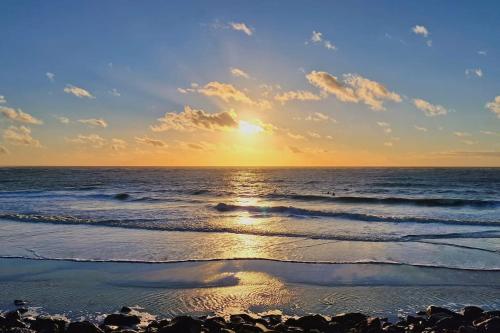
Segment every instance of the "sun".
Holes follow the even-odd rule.
[[[239,132],[246,135],[251,135],[263,132],[264,129],[260,126],[246,121],[241,120],[240,122],[239,120]]]

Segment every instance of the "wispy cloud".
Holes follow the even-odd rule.
[[[5,97],[6,96],[0,95],[0,104],[4,104],[8,102],[7,101]]]
[[[55,77],[56,75],[54,73],[50,72],[46,72],[45,74],[49,81],[53,82],[55,81]]]
[[[428,37],[429,33],[428,29],[425,26],[421,25],[415,25],[412,29],[413,33],[420,35],[424,37]]]
[[[186,92],[190,92],[195,91],[204,95],[209,96],[216,97],[221,99],[226,102],[232,102],[230,101],[253,105],[265,109],[271,108],[269,101],[265,100],[254,100],[248,96],[245,92],[241,91],[231,84],[224,83],[216,81],[212,81],[200,88],[191,88],[185,89]]]
[[[86,145],[89,145],[95,148],[101,148],[105,146],[106,144],[106,139],[97,134],[93,134],[85,135],[80,134],[75,138],[71,139],[67,139],[67,141],[74,143]]]
[[[31,133],[31,129],[25,126],[11,126],[5,130],[3,134],[3,137],[6,142],[17,145],[23,145],[35,147],[41,147],[40,142],[32,137]]]
[[[0,155],[5,155],[10,153],[8,149],[5,146],[1,145],[0,146]]]
[[[95,97],[88,91],[83,88],[71,85],[67,85],[64,89],[64,92],[70,94],[71,94],[79,98],[84,98],[95,99]]]
[[[59,120],[60,123],[64,124],[68,124],[70,123],[70,119],[66,117],[62,116],[57,116],[59,117],[55,117]]]
[[[321,44],[326,48],[330,50],[335,50],[338,48],[332,42],[323,38],[323,34],[321,32],[313,31],[309,41],[315,44]]]
[[[333,118],[323,113],[319,112],[314,112],[306,117],[305,120],[308,121],[313,121],[317,122],[324,121],[330,121],[334,123],[338,122]]]
[[[113,96],[116,97],[120,97],[121,95],[121,93],[115,88],[114,88],[110,90],[109,89],[108,93]]]
[[[202,110],[193,109],[189,106],[185,106],[184,111],[179,113],[173,112],[166,113],[164,116],[158,119],[158,124],[151,126],[151,129],[156,132],[165,131],[172,129],[182,131],[191,131],[195,129],[209,130],[211,131],[216,130],[233,129],[238,127],[238,123],[236,120],[236,114],[232,111],[213,113],[209,113]]]
[[[388,134],[392,133],[392,129],[390,124],[386,122],[377,122],[377,125],[383,129],[384,133]]]
[[[254,31],[254,29],[250,27],[246,24],[242,22],[230,22],[229,25],[233,30],[240,31],[244,33],[249,36],[253,35]]]
[[[454,131],[456,132],[453,132],[454,135],[461,138],[466,137],[471,137],[472,135],[470,133],[466,132]]]
[[[499,119],[500,117],[500,95],[498,96],[496,96],[493,101],[489,102],[486,104],[486,108],[490,110],[492,113],[496,114]]]
[[[429,103],[429,102],[422,99],[413,99],[413,104],[420,110],[424,112],[426,116],[431,117],[442,115],[446,115],[449,111],[444,107],[440,105],[436,105]]]
[[[109,125],[108,124],[104,119],[91,118],[89,119],[81,119],[77,121],[92,127],[100,127],[105,128]]]
[[[124,140],[116,138],[113,138],[111,141],[111,149],[115,151],[123,150],[127,148],[127,142]]]
[[[164,141],[157,139],[152,138],[145,136],[141,137],[135,137],[136,142],[140,144],[148,145],[160,148],[166,148],[169,146]]]
[[[483,135],[496,136],[500,136],[500,132],[496,132],[490,131],[481,130],[480,133],[485,134]]]
[[[246,72],[243,70],[239,68],[231,67],[230,70],[231,74],[236,77],[240,77],[248,79],[250,78],[250,75]]]
[[[295,140],[302,140],[306,138],[302,135],[290,132],[287,132],[287,136]]]
[[[440,152],[436,154],[440,155],[461,158],[468,157],[472,157],[474,158],[479,157],[500,158],[500,151],[449,151],[447,152]]]
[[[414,128],[419,131],[426,132],[429,130],[427,128],[416,125],[414,125]]]
[[[24,112],[20,109],[16,110],[12,108],[6,107],[0,107],[0,113],[6,118],[13,121],[29,124],[35,124],[39,125],[44,123],[43,122],[29,114]]]
[[[487,54],[487,51],[485,50],[481,50],[477,51],[478,54],[484,56],[488,55]]]
[[[402,98],[397,93],[389,91],[384,85],[378,82],[370,80],[359,75],[351,74],[344,75],[344,81],[341,81],[336,77],[326,72],[317,71],[313,71],[305,76],[311,84],[321,89],[326,93],[331,94],[341,101],[356,103],[361,102],[367,105],[373,110],[379,111],[386,110],[383,105],[384,101],[402,102]]]
[[[474,68],[476,69],[466,69],[465,71],[465,75],[469,77],[474,76],[479,77],[479,78],[483,77],[483,73],[482,69],[478,68]]]
[[[298,90],[296,91],[289,91],[278,94],[274,96],[274,99],[282,104],[284,104],[289,101],[295,100],[304,101],[309,101],[320,100],[321,98],[322,97],[309,91],[302,90]]]

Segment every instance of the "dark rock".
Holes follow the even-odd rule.
[[[388,325],[383,328],[383,332],[392,333],[404,333],[406,332],[405,328],[400,326],[394,325]]]
[[[231,315],[230,317],[230,321],[233,322],[241,322],[241,320],[246,323],[255,323],[256,319],[256,318],[249,315],[250,314],[240,313],[242,314]]]
[[[426,312],[428,316],[431,316],[435,314],[446,314],[452,316],[457,315],[456,313],[448,309],[441,307],[430,305],[432,306],[427,307]]]
[[[27,313],[28,311],[28,309],[23,307],[18,308],[17,310],[21,315]]]
[[[471,321],[475,320],[479,318],[483,315],[483,311],[481,308],[474,306],[467,306],[462,309],[461,313],[466,320]]]
[[[132,309],[130,307],[124,306],[123,306],[120,311],[122,313],[128,314],[128,313],[132,312]]]
[[[13,310],[15,311],[10,311],[4,314],[5,318],[9,321],[12,320],[20,320],[21,318],[21,313],[17,310]]]
[[[87,321],[84,321],[80,322],[73,322],[69,324],[66,333],[102,333],[103,331],[95,325]]]
[[[261,329],[262,328],[246,323],[240,326],[237,331],[239,333],[261,333],[265,331]]]
[[[200,320],[194,319],[188,316],[180,316],[175,318],[174,318],[170,324],[159,329],[158,333],[201,333],[201,328],[202,323]]]
[[[367,333],[371,333],[380,332],[382,328],[382,323],[379,317],[371,317],[367,319],[367,324],[366,331]]]
[[[476,328],[485,333],[496,333],[500,332],[500,317],[494,317],[487,319],[476,324],[475,322],[475,324]]]
[[[463,323],[463,322],[460,317],[454,316],[452,317],[446,317],[441,319],[437,321],[435,325],[437,328],[444,329],[452,330],[453,329],[458,329]]]
[[[210,332],[219,332],[223,329],[226,328],[226,322],[224,318],[220,317],[210,317],[212,318],[207,318],[204,322],[204,327],[208,328]]]
[[[40,333],[63,333],[65,329],[67,322],[65,319],[47,316],[38,316],[35,321],[31,323],[31,328]]]
[[[315,314],[317,315],[308,315],[301,317],[297,319],[293,318],[288,319],[285,323],[287,325],[298,327],[308,330],[317,329],[321,331],[325,330],[329,327],[328,322],[323,316]]]
[[[13,327],[9,329],[8,328],[7,333],[34,333],[36,332],[32,330],[27,328],[15,327]]]
[[[140,319],[138,316],[134,315],[123,314],[119,313],[121,314],[111,314],[107,316],[104,320],[104,325],[112,325],[122,327],[128,327],[136,325],[140,323]]]
[[[129,194],[125,193],[119,193],[115,195],[114,194],[114,198],[118,200],[125,200],[129,198],[130,196]]]
[[[22,300],[14,300],[14,305],[17,306],[22,306],[27,305],[27,302]]]
[[[339,323],[342,327],[347,328],[352,328],[360,326],[365,326],[366,324],[367,317],[363,314],[359,313],[346,313],[344,314],[340,314],[335,316],[330,319],[332,320],[330,321]]]
[[[462,326],[458,328],[458,333],[477,333],[477,329],[471,326]]]
[[[266,315],[262,316],[262,318],[268,321],[270,325],[274,325],[273,326],[278,324],[281,323],[282,319],[282,316],[280,315]]]

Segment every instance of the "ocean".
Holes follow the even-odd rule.
[[[34,168],[0,168],[0,268],[0,284],[10,292],[0,297],[0,305],[7,304],[23,289],[27,298],[42,301],[48,297],[29,274],[31,269],[52,272],[42,281],[62,284],[55,290],[69,290],[60,295],[61,304],[53,303],[56,310],[77,308],[77,303],[103,290],[114,293],[104,302],[85,303],[89,311],[109,309],[122,290],[127,290],[127,302],[152,307],[164,291],[177,302],[162,302],[164,313],[200,313],[233,309],[267,311],[277,307],[295,313],[336,309],[372,311],[412,309],[416,301],[461,304],[471,299],[487,307],[499,306],[500,291],[500,168],[40,168]],[[64,270],[83,271],[72,280],[88,275],[102,278],[103,286],[81,283],[79,288],[70,289]],[[270,295],[253,304],[251,296],[228,291],[249,284],[268,288]],[[128,272],[123,279],[103,278],[116,270],[115,266]],[[356,294],[358,298],[338,296],[341,288],[346,296]],[[75,289],[81,290],[80,300],[75,300]],[[328,301],[324,298],[334,292],[336,296]],[[283,284],[283,295],[272,292],[280,289]],[[382,303],[382,295],[393,295]],[[178,304],[182,297],[191,300]]]

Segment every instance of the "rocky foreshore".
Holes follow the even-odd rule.
[[[214,316],[193,317],[189,316],[180,316],[169,319],[153,319],[127,307],[123,307],[119,312],[107,315],[100,322],[82,321],[71,321],[61,316],[35,315],[30,312],[23,301],[17,300],[13,303],[18,309],[0,313],[0,333],[196,333],[200,332],[219,333],[301,332],[356,333],[376,333],[380,332],[401,333],[442,333],[500,333],[500,311],[485,311],[479,307],[469,306],[458,312],[436,306],[430,306],[425,310],[413,315],[409,315],[394,322],[390,322],[387,318],[371,317],[361,313],[346,313],[329,316],[314,314],[297,317],[284,316],[277,314],[258,315],[241,313],[232,315],[228,317]]]

